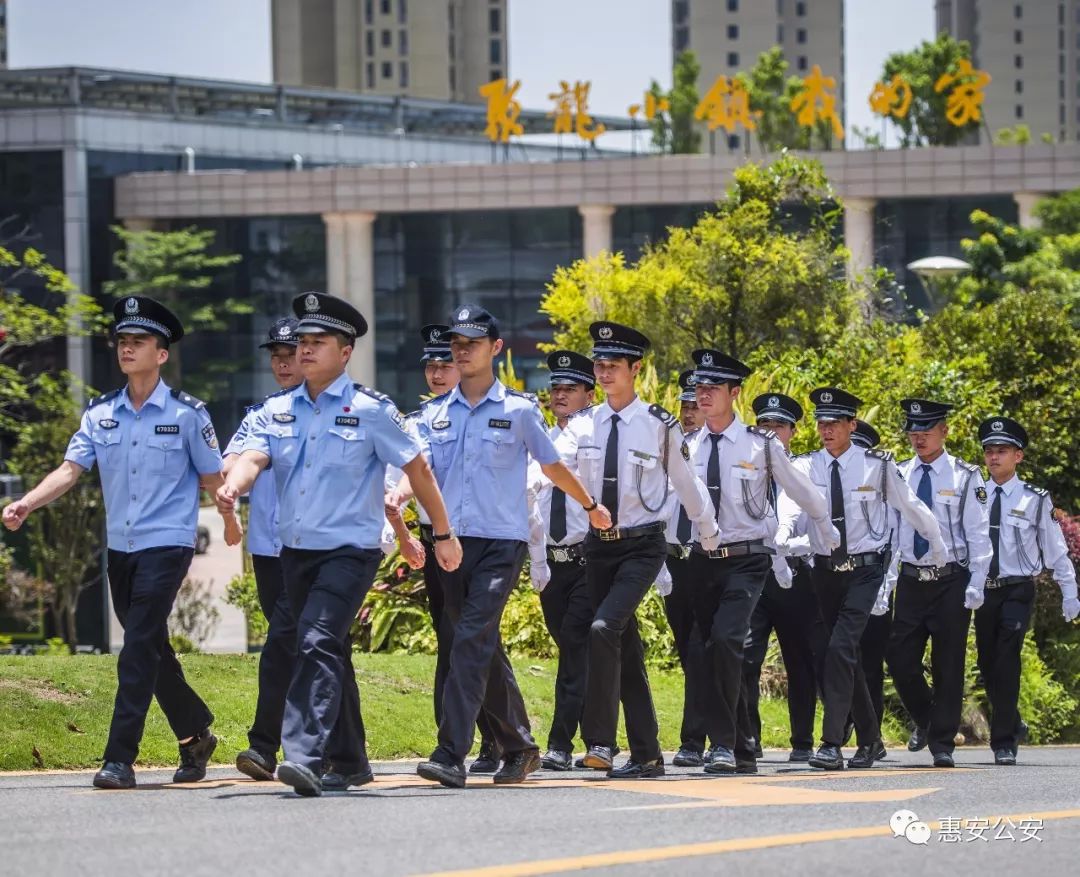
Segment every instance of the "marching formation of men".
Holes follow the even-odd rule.
[[[904,427],[916,456],[898,465],[858,414],[862,401],[839,387],[818,387],[809,396],[822,448],[796,457],[789,450],[804,407],[780,392],[752,399],[753,424],[744,423],[735,407],[751,369],[720,350],[698,349],[681,377],[678,415],[639,398],[635,382],[651,341],[637,329],[606,321],[591,324],[592,355],[559,349],[548,357],[554,426],[548,428],[536,398],[503,385],[493,369],[504,344],[496,317],[474,303],[457,307],[445,325],[424,326],[422,363],[431,398],[405,418],[388,397],[351,381],[345,369],[368,322],[345,300],[312,291],[295,297],[292,317],[274,322],[264,345],[279,392],[250,408],[222,455],[204,403],[163,383],[160,372],[184,327],[163,304],[138,295],[116,302],[113,333],[125,387],[91,400],[61,465],[2,513],[9,530],[72,487],[82,472],[98,465],[107,513],[109,583],[115,610],[124,628],[115,708],[96,787],[130,789],[150,698],[156,696],[178,740],[177,783],[201,780],[217,745],[211,711],[190,686],[169,644],[166,621],[193,555],[200,487],[214,495],[232,546],[243,537],[234,513],[239,497],[250,497],[248,535],[260,604],[269,624],[248,748],[236,757],[237,769],[257,780],[277,779],[307,797],[372,781],[349,628],[375,577],[391,529],[407,564],[422,570],[439,651],[433,692],[436,746],[416,770],[425,780],[460,789],[470,774],[492,774],[495,784],[518,784],[536,770],[599,769],[615,780],[663,777],[665,766],[636,611],[653,585],[661,592],[685,679],[680,745],[672,764],[715,774],[756,774],[761,751],[760,675],[771,631],[775,630],[787,672],[792,760],[820,769],[870,768],[886,755],[881,736],[885,665],[914,726],[908,749],[928,747],[936,767],[951,767],[963,700],[966,646],[972,612],[980,671],[991,706],[991,744],[996,764],[1013,765],[1027,730],[1018,712],[1021,647],[1031,619],[1036,577],[1048,568],[1061,590],[1066,621],[1080,615],[1076,578],[1048,493],[1017,477],[1029,437],[1021,424],[1001,415],[978,427],[989,477],[945,449],[951,404],[923,399],[903,399]],[[499,632],[501,615],[527,559],[548,630],[559,650],[552,721],[542,756]],[[630,749],[625,762],[615,765],[620,704]],[[420,535],[405,527],[401,509],[416,498]],[[825,710],[816,750],[813,727],[817,700]],[[857,750],[845,763],[843,749],[854,732]],[[478,730],[481,754],[465,768]],[[575,762],[574,739],[580,734],[587,751]],[[929,681],[922,663],[928,643],[932,655]]]

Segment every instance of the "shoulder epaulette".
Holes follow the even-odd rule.
[[[700,431],[701,427],[699,427],[694,429],[689,432],[685,433],[687,439],[691,438],[695,435]]]
[[[392,399],[387,395],[376,390],[367,387],[359,383],[353,383],[353,388],[357,391],[383,402],[392,402]]]
[[[417,411],[421,411],[428,406],[445,399],[452,391],[452,390],[430,398],[421,402],[421,407]]]
[[[538,397],[534,394],[514,389],[515,388],[505,387],[508,394],[524,398],[535,404],[539,404]]]
[[[291,393],[296,388],[284,388],[266,396],[264,399],[245,408],[245,412],[252,412],[260,409],[271,399]]]
[[[808,451],[803,453],[795,455],[791,459],[796,460],[812,457],[813,453],[812,451]]]
[[[117,389],[98,396],[89,400],[87,404],[87,409],[91,408],[97,405],[110,400],[114,398],[122,392],[122,389]]]
[[[594,406],[590,404],[570,415],[568,419],[573,419],[582,416],[591,416],[594,410]]]
[[[411,420],[420,416],[422,412],[422,409],[416,409],[416,410],[403,414],[404,420]]]
[[[980,473],[980,469],[978,466],[969,463],[957,457],[958,458],[954,458],[958,466],[966,471],[973,473]]]
[[[179,389],[171,389],[170,394],[177,400],[197,410],[205,408],[205,403],[193,396]]]
[[[1047,489],[1035,486],[1025,482],[1023,487],[1027,490],[1041,497],[1045,497],[1049,496],[1049,492]]]
[[[747,425],[746,429],[748,433],[759,436],[768,440],[776,437],[776,433],[774,431],[753,425]]]
[[[649,406],[648,410],[650,414],[660,420],[668,429],[672,429],[680,424],[677,417],[662,406],[654,403]]]
[[[866,449],[866,456],[881,460],[885,462],[894,461],[894,455],[891,451],[879,449]]]

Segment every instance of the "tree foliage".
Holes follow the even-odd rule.
[[[760,54],[750,73],[739,73],[736,78],[743,84],[749,95],[750,110],[756,114],[757,137],[763,152],[775,152],[787,148],[797,149],[832,148],[832,132],[830,122],[820,120],[812,128],[799,125],[790,108],[791,102],[804,86],[801,76],[788,74],[790,66],[779,46],[774,47]]]
[[[694,120],[694,113],[700,99],[697,84],[701,68],[694,51],[684,51],[676,58],[673,69],[673,85],[670,91],[664,92],[656,81],[651,82],[650,92],[656,100],[665,99],[669,102],[668,119],[657,113],[651,124],[654,147],[661,152],[680,154],[692,154],[701,152],[701,133]]]

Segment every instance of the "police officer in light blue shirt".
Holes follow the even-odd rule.
[[[258,694],[253,723],[248,733],[249,748],[237,755],[236,768],[251,778],[264,781],[273,779],[280,740],[286,693],[291,679],[296,651],[296,625],[285,588],[279,558],[281,543],[278,534],[278,505],[273,472],[264,471],[256,480],[250,492],[247,544],[251,557],[260,607],[268,623],[266,638],[259,656]],[[268,350],[270,367],[274,378],[283,391],[292,390],[301,380],[296,361],[298,320],[290,317],[274,321],[261,348]],[[239,457],[263,406],[261,402],[250,407],[224,453],[224,472],[226,476]]]
[[[172,390],[160,379],[160,369],[168,360],[170,344],[181,339],[184,329],[174,314],[153,299],[137,296],[119,300],[114,307],[116,346],[120,368],[129,380],[125,387],[91,400],[67,449],[64,463],[21,499],[4,508],[3,522],[11,530],[18,529],[29,513],[68,492],[83,471],[98,465],[106,508],[109,586],[114,608],[125,632],[117,667],[118,686],[103,768],[93,778],[99,788],[130,788],[136,786],[133,768],[151,699],[155,695],[180,743],[180,766],[174,776],[175,783],[201,780],[217,742],[209,728],[214,716],[188,684],[168,640],[167,619],[194,553],[199,504],[199,487],[214,491],[222,484],[217,438],[203,403],[180,390]],[[226,515],[226,542],[236,544],[242,536],[233,515]]]
[[[448,320],[452,352],[461,380],[453,392],[425,403],[416,425],[446,500],[451,520],[462,540],[463,560],[458,572],[443,576],[447,615],[454,626],[449,673],[445,683],[437,747],[429,760],[418,765],[418,775],[452,788],[465,786],[464,759],[472,746],[473,730],[481,705],[494,720],[493,732],[506,760],[494,777],[495,784],[520,783],[540,765],[539,750],[531,735],[529,719],[511,667],[499,641],[499,618],[521,570],[529,538],[526,472],[530,453],[551,481],[571,499],[586,508],[595,527],[610,527],[610,518],[559,458],[535,398],[508,388],[494,377],[493,362],[503,348],[496,319],[480,305],[464,304]],[[435,526],[433,537],[436,543],[454,535]]]
[[[305,382],[288,392],[270,397],[259,410],[240,456],[218,494],[219,507],[227,512],[269,465],[278,491],[282,571],[297,627],[297,656],[286,700],[282,731],[285,760],[277,768],[277,778],[304,796],[319,796],[325,788],[321,774],[325,757],[333,760],[336,790],[373,780],[367,757],[358,694],[352,666],[349,630],[376,573],[382,554],[380,547],[384,520],[384,481],[387,464],[402,467],[439,533],[448,532],[449,524],[440,493],[414,438],[405,430],[401,416],[389,398],[352,382],[345,370],[357,338],[367,333],[366,319],[346,301],[315,292],[299,295],[292,304],[298,318],[298,363]],[[460,544],[449,538],[435,548],[441,567],[452,570],[460,560]]]

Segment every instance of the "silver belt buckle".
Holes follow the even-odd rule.
[[[927,582],[936,581],[938,577],[937,567],[919,567],[917,577],[920,582]]]
[[[567,549],[558,547],[552,549],[552,561],[560,563],[564,563],[568,562],[570,558]]]
[[[726,559],[729,555],[729,549],[726,547],[720,547],[709,553],[709,556],[714,559]]]
[[[605,530],[599,530],[599,540],[607,542],[620,540],[621,536],[618,528],[614,527]]]
[[[854,559],[850,556],[840,565],[833,564],[833,572],[847,572],[852,571],[856,568],[855,566]]]
[[[684,545],[680,545],[679,550],[678,559],[683,560],[687,560],[691,553],[691,547]]]

